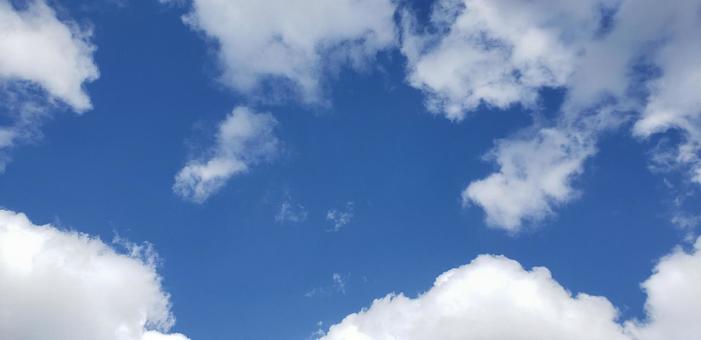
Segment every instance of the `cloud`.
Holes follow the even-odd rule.
[[[601,18],[600,3],[596,1],[561,1],[473,0],[441,0],[435,5],[431,18],[431,23],[439,33],[426,34],[419,31],[408,15],[404,16],[404,36],[402,49],[408,60],[409,83],[428,94],[428,108],[453,120],[462,120],[467,112],[474,110],[482,104],[502,109],[518,104],[530,108],[535,106],[540,88],[565,86],[574,72],[583,43],[597,32]]]
[[[354,215],[353,210],[354,206],[354,202],[348,202],[343,210],[339,209],[332,209],[328,211],[326,215],[326,220],[332,223],[332,228],[328,231],[339,231],[343,227],[349,223],[350,223]]]
[[[694,1],[674,1],[665,5],[645,0],[644,6],[659,19],[650,23],[646,20],[644,25],[651,25],[651,29],[655,29],[661,46],[652,54],[650,62],[659,69],[660,75],[646,84],[649,95],[641,116],[634,126],[634,134],[644,138],[670,130],[680,131],[685,136],[676,153],[676,162],[690,166],[691,179],[701,185],[701,160],[698,155],[701,150],[701,99],[698,94],[698,85],[701,80],[701,41],[696,37],[701,29],[701,20],[698,14],[701,9],[701,4]],[[627,9],[632,15],[641,15],[633,12],[636,8],[630,3]]]
[[[648,297],[646,308],[648,319],[641,321],[634,320],[618,323],[618,310],[605,298],[581,293],[573,295],[553,279],[548,269],[539,266],[527,271],[517,262],[501,256],[481,255],[468,264],[448,271],[439,276],[430,290],[414,298],[399,294],[391,294],[375,300],[369,308],[347,316],[340,323],[333,325],[321,339],[327,340],[396,339],[412,340],[427,339],[488,339],[492,340],[545,339],[650,340],[663,339],[678,340],[695,338],[701,331],[701,240],[690,254],[679,250],[661,260],[654,273],[643,285]]]
[[[48,339],[63,340],[86,339],[121,340],[188,340],[183,334],[166,334],[175,321],[170,311],[169,295],[162,290],[161,278],[156,271],[155,256],[149,247],[131,247],[126,254],[117,251],[96,238],[80,233],[60,230],[50,225],[35,225],[23,214],[0,209],[0,293],[0,339]]]
[[[698,238],[692,252],[688,253],[680,248],[675,249],[671,254],[663,258],[655,267],[653,275],[641,285],[648,297],[645,308],[646,309],[647,319],[643,321],[629,321],[626,325],[634,339],[647,340],[677,340],[692,339],[701,334],[701,238]]]
[[[344,294],[345,294],[346,290],[346,281],[342,275],[338,273],[333,273],[332,276],[333,283],[336,290]]]
[[[349,275],[343,275],[339,273],[333,273],[331,277],[332,284],[328,286],[314,288],[306,293],[305,292],[305,297],[310,298],[318,295],[327,296],[331,295],[335,293],[345,294],[346,292],[347,281]]]
[[[192,28],[202,32],[217,43],[218,55],[223,72],[222,81],[242,93],[252,93],[260,89],[261,84],[280,86],[281,81],[287,81],[303,101],[313,103],[321,102],[321,84],[325,71],[338,65],[347,64],[358,67],[373,59],[378,52],[395,45],[395,30],[393,17],[395,6],[391,0],[351,0],[321,1],[299,0],[292,3],[284,0],[265,1],[247,0],[224,1],[216,0],[193,0],[191,12],[184,17],[184,21]]]
[[[498,141],[496,146],[489,155],[499,166],[499,171],[483,179],[471,182],[462,195],[464,204],[474,203],[484,208],[488,225],[514,232],[519,231],[525,220],[538,221],[553,213],[554,207],[567,202],[576,196],[576,191],[572,186],[572,179],[582,172],[585,160],[597,151],[591,136],[574,129],[565,129],[561,128],[543,128],[517,139],[513,138]]]
[[[237,107],[219,124],[215,145],[203,157],[188,161],[184,168],[180,170],[176,176],[173,188],[174,192],[183,198],[198,203],[202,203],[223,187],[230,178],[248,171],[251,166],[273,158],[278,153],[279,141],[273,132],[278,122],[270,113],[257,113],[246,107]]]
[[[572,179],[582,172],[582,163],[596,153],[596,141],[603,131],[620,127],[625,119],[634,121],[633,135],[643,138],[672,129],[682,131],[683,139],[671,157],[665,154],[665,159],[687,166],[692,180],[701,183],[701,104],[696,85],[701,78],[701,44],[696,37],[701,25],[701,3],[685,1],[660,2],[650,0],[588,1],[440,0],[434,5],[428,29],[419,27],[409,13],[403,13],[402,51],[408,60],[408,83],[426,93],[428,109],[455,121],[463,120],[467,114],[483,106],[501,109],[517,106],[536,112],[540,110],[540,92],[546,88],[565,90],[565,100],[553,122],[544,124],[540,119],[524,132],[502,139],[490,153],[501,169],[483,179],[472,182],[463,194],[464,198],[484,208],[489,224],[515,232],[520,230],[523,220],[538,220],[553,213],[553,207],[571,200],[575,191],[571,186]],[[511,151],[521,149],[537,158],[518,157]],[[585,143],[577,136],[586,136]],[[532,194],[533,200],[523,198]]]
[[[561,2],[544,0],[527,2],[512,0],[442,0],[435,4],[429,24],[436,28],[428,33],[421,32],[408,14],[404,14],[402,50],[408,59],[409,84],[426,92],[428,109],[455,121],[463,120],[468,113],[482,106],[504,109],[517,105],[530,110],[539,111],[539,93],[544,88],[568,88],[568,98],[562,115],[549,124],[539,121],[529,128],[513,136],[499,140],[486,157],[498,164],[498,171],[469,184],[462,195],[464,205],[475,204],[484,209],[488,225],[515,233],[521,230],[525,221],[537,222],[554,213],[554,208],[573,199],[577,194],[571,183],[582,172],[585,161],[596,153],[597,133],[620,123],[606,111],[587,115],[579,113],[598,104],[603,94],[621,91],[613,80],[594,90],[587,84],[588,78],[581,79],[581,74],[587,67],[588,58],[596,58],[596,53],[587,54],[598,37],[606,6],[600,1]]]
[[[387,339],[466,339],[514,340],[519,339],[578,339],[625,340],[621,327],[614,322],[617,316],[616,309],[604,298],[580,294],[573,296],[555,281],[547,269],[538,267],[526,272],[517,262],[500,256],[482,255],[469,264],[449,271],[439,276],[429,291],[415,298],[391,294],[383,298],[375,300],[370,308],[348,316],[340,323],[330,328],[324,340]]]
[[[0,115],[6,116],[7,123],[0,127],[0,172],[2,172],[10,158],[8,151],[19,144],[31,141],[40,136],[39,127],[46,118],[50,115],[48,111],[59,103],[64,103],[76,112],[88,111],[92,106],[90,99],[84,89],[84,84],[96,80],[99,75],[98,69],[93,60],[94,45],[90,42],[90,31],[81,28],[75,22],[58,19],[54,11],[42,0],[28,1],[22,9],[18,9],[8,0],[0,0],[0,51]]]
[[[90,32],[81,29],[73,22],[61,22],[51,8],[43,1],[28,1],[26,9],[16,10],[12,4],[6,0],[0,0],[0,34],[4,37],[0,42],[0,82],[26,81],[41,87],[52,97],[63,101],[79,112],[91,109],[90,99],[83,89],[83,84],[97,79],[98,70],[92,58],[95,47],[89,42]]]
[[[289,195],[287,197],[281,204],[277,214],[275,216],[275,221],[279,223],[299,223],[303,222],[307,219],[308,213],[304,206],[298,203],[294,203]]]

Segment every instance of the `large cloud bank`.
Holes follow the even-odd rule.
[[[143,246],[130,246],[127,253],[118,252],[98,239],[81,233],[60,230],[50,225],[34,225],[25,215],[0,209],[0,338],[18,340],[188,340],[183,334],[166,334],[175,322],[170,310],[169,295],[161,288],[161,279],[156,270],[153,255]]]
[[[394,294],[375,300],[369,308],[347,316],[340,323],[333,325],[321,339],[326,340],[388,340],[392,339],[413,340],[446,339],[465,340],[479,339],[500,340],[560,339],[583,340],[687,340],[697,338],[701,331],[701,239],[698,239],[693,251],[688,253],[678,249],[661,260],[650,278],[641,285],[647,294],[646,319],[619,322],[617,309],[605,298],[581,293],[574,295],[560,285],[546,268],[538,267],[526,271],[519,263],[501,256],[481,255],[467,265],[447,271],[439,276],[431,289],[415,298]]]

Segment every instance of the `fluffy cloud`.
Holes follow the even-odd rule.
[[[669,255],[663,258],[657,265],[652,276],[641,285],[648,296],[646,304],[647,320],[643,321],[632,321],[627,323],[627,329],[634,335],[633,339],[648,340],[680,340],[697,338],[701,333],[701,237],[696,241],[693,252],[688,253],[679,248]]]
[[[188,340],[182,334],[165,334],[175,321],[171,314],[168,294],[162,290],[161,279],[156,271],[153,254],[148,248],[130,245],[128,254],[120,253],[97,239],[84,234],[60,230],[50,225],[34,225],[25,215],[0,209],[0,316],[0,338],[21,340],[40,339],[72,340],[77,339],[128,340]]]
[[[26,81],[39,86],[51,96],[65,102],[77,111],[84,111],[91,108],[90,99],[83,89],[83,83],[95,80],[98,76],[98,70],[92,58],[94,47],[89,41],[89,32],[82,30],[74,23],[60,21],[52,9],[43,0],[29,1],[26,9],[16,10],[8,0],[0,0],[0,34],[3,38],[0,42],[0,82]]]
[[[89,42],[90,32],[81,29],[76,23],[60,21],[53,10],[42,0],[28,1],[25,8],[17,9],[10,1],[0,0],[0,80],[0,114],[8,116],[8,125],[0,126],[0,171],[8,160],[7,150],[19,143],[29,140],[38,135],[38,126],[47,115],[47,111],[50,104],[61,102],[66,104],[75,111],[82,112],[91,108],[91,102],[83,87],[85,83],[98,79],[98,70],[92,58],[95,47]]]
[[[369,309],[348,316],[340,323],[331,327],[324,340],[397,339],[413,340],[424,339],[511,339],[579,339],[622,340],[626,339],[620,326],[615,323],[617,315],[616,309],[604,298],[580,294],[573,296],[554,280],[547,269],[540,267],[527,272],[517,262],[498,256],[482,255],[466,266],[450,270],[437,278],[432,289],[416,298],[392,294],[374,301]]]
[[[427,108],[452,120],[461,121],[467,113],[483,105],[503,109],[516,105],[537,110],[540,89],[563,87],[569,88],[567,109],[570,113],[549,126],[536,125],[518,135],[499,140],[487,157],[498,164],[499,170],[483,179],[474,181],[463,191],[464,204],[473,203],[483,208],[489,225],[517,233],[526,221],[538,221],[553,213],[554,207],[572,199],[576,192],[570,182],[583,171],[583,163],[596,152],[596,132],[589,128],[606,128],[600,118],[578,118],[578,112],[595,103],[591,98],[602,98],[601,94],[616,86],[601,86],[595,91],[580,74],[587,66],[587,58],[595,58],[597,54],[587,55],[600,30],[605,7],[600,1],[557,1],[541,0],[528,3],[516,0],[485,1],[481,0],[442,0],[434,6],[431,22],[437,33],[422,34],[405,14],[402,50],[409,60],[409,83],[427,93]],[[583,106],[574,102],[587,102]]]
[[[525,220],[537,221],[552,213],[555,206],[562,204],[573,198],[576,193],[571,184],[573,178],[583,171],[583,164],[596,150],[594,142],[590,136],[575,129],[545,128],[517,139],[512,138],[499,141],[490,155],[499,166],[501,170],[483,179],[472,182],[464,191],[462,195],[464,204],[474,203],[483,208],[487,216],[487,222],[491,226],[514,232],[519,231]]]
[[[436,3],[431,20],[432,24],[438,27],[439,34],[416,34],[417,28],[409,20],[405,20],[403,50],[409,61],[409,81],[411,85],[425,91],[428,95],[429,108],[454,120],[462,120],[466,112],[472,111],[482,104],[503,109],[515,104],[532,107],[536,104],[539,90],[543,87],[557,87],[566,85],[574,71],[585,41],[596,33],[601,19],[601,4],[597,1],[535,1],[501,0],[497,1],[481,0],[443,0]]]
[[[488,339],[492,340],[545,339],[650,340],[663,339],[678,340],[695,338],[701,330],[701,265],[701,238],[692,254],[679,250],[662,260],[653,274],[643,285],[648,295],[646,309],[648,313],[648,320],[619,323],[617,309],[605,298],[580,293],[573,295],[553,279],[549,271],[541,266],[526,271],[519,263],[501,256],[481,255],[467,265],[453,269],[439,276],[431,289],[415,298],[392,294],[374,301],[369,308],[345,317],[340,323],[333,325],[321,339],[327,340],[432,339]]]
[[[282,80],[289,81],[305,102],[320,102],[322,74],[325,70],[347,62],[358,67],[382,50],[395,44],[394,5],[391,0],[353,0],[319,1],[300,0],[290,1],[281,0],[267,1],[245,0],[224,1],[220,0],[193,0],[191,12],[183,18],[187,24],[211,37],[218,43],[219,57],[224,72],[223,80],[238,91],[250,93],[258,89],[262,81],[271,80],[278,83]]]
[[[554,124],[544,127],[538,124],[529,129],[530,140],[522,133],[500,141],[490,154],[500,167],[499,171],[469,185],[462,197],[484,208],[489,224],[517,232],[525,220],[538,220],[552,213],[554,206],[573,198],[572,179],[582,172],[583,161],[595,154],[595,143],[602,131],[617,127],[634,112],[634,134],[642,138],[671,129],[681,130],[684,139],[669,159],[689,167],[692,179],[701,183],[701,114],[697,85],[701,76],[701,43],[697,38],[701,23],[701,4],[695,1],[674,1],[662,3],[652,0],[588,1],[454,0],[438,0],[429,21],[433,29],[422,32],[408,15],[404,14],[402,50],[408,59],[409,84],[426,92],[428,109],[457,122],[482,105],[502,109],[517,105],[538,111],[539,92],[545,88],[566,88],[565,101]],[[522,157],[516,154],[517,150],[535,157]],[[597,124],[588,124],[593,118]]]
[[[176,175],[173,189],[175,193],[186,199],[200,203],[204,201],[223,187],[231,177],[247,172],[249,167],[262,161],[269,160],[277,154],[279,143],[273,132],[277,123],[276,119],[269,113],[256,113],[245,107],[238,107],[219,124],[215,145],[202,158],[189,161]]]

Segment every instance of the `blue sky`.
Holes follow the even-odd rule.
[[[47,2],[59,22],[72,24],[73,39],[87,42],[96,49],[87,55],[99,70],[99,77],[84,76],[78,82],[92,105],[72,104],[77,95],[51,91],[51,77],[0,70],[1,90],[26,102],[37,102],[44,114],[31,122],[32,134],[1,150],[8,159],[0,181],[0,206],[8,211],[26,214],[31,226],[51,224],[61,233],[80,232],[102,240],[110,250],[148,266],[148,257],[128,255],[135,244],[151,243],[158,255],[157,275],[176,324],[158,329],[192,339],[304,339],[325,336],[329,339],[367,339],[339,331],[355,321],[343,318],[370,306],[373,300],[399,291],[412,298],[429,290],[439,274],[469,263],[480,254],[498,254],[519,262],[526,272],[536,265],[549,268],[555,282],[571,292],[604,297],[619,311],[614,324],[640,319],[640,326],[621,325],[627,339],[656,339],[655,313],[644,307],[655,288],[640,289],[658,263],[678,245],[684,248],[665,259],[687,256],[694,261],[683,283],[695,287],[701,262],[694,248],[698,225],[697,134],[699,110],[692,100],[661,111],[679,115],[670,123],[658,123],[654,103],[679,103],[660,86],[676,80],[678,61],[660,55],[694,55],[697,44],[686,43],[686,29],[701,26],[699,16],[688,18],[659,51],[634,52],[636,46],[657,36],[621,41],[614,22],[611,34],[621,51],[610,51],[605,38],[579,38],[587,28],[540,24],[552,19],[526,15],[525,23],[563,40],[532,59],[507,53],[513,79],[489,79],[489,72],[504,65],[458,63],[447,73],[429,67],[453,67],[447,53],[494,56],[490,46],[447,44],[471,36],[449,22],[457,17],[484,24],[500,45],[538,45],[479,16],[483,1],[442,1],[447,19],[430,19],[432,2],[366,0],[357,4],[358,14],[348,20],[364,29],[382,29],[386,18],[366,17],[378,25],[364,28],[364,7],[390,8],[391,39],[357,35],[362,52],[315,47],[282,63],[301,61],[290,74],[253,70],[270,65],[236,55],[240,37],[216,35],[229,29],[264,29],[271,17],[251,18],[257,25],[214,29],[206,14],[211,1],[158,2],[150,1]],[[223,177],[220,185],[199,200],[174,189],[177,173],[213,158],[245,166]],[[606,57],[648,61],[660,75],[620,71],[627,84],[621,92],[617,80],[584,79],[598,59],[579,61],[569,50],[606,51]],[[564,157],[537,162],[552,150],[532,144],[544,129],[563,133]],[[263,137],[255,127],[228,135],[220,129],[229,118],[234,129],[253,116],[269,128]],[[469,197],[467,188],[495,173],[503,175],[506,194],[489,185]],[[0,12],[22,12],[42,1],[0,1]],[[4,97],[6,126],[16,128],[18,105]],[[498,1],[505,23],[522,6],[521,1]],[[369,340],[398,331],[380,322],[383,333],[358,321]],[[673,1],[670,17],[680,16],[684,7],[701,8],[697,1]],[[29,332],[5,326],[0,334],[35,340]],[[397,312],[390,302],[386,310],[374,306],[363,320]],[[610,5],[625,23],[631,1]],[[589,87],[598,81],[606,94],[591,100]],[[508,164],[518,167],[524,183],[509,179]],[[579,13],[575,6],[560,5],[552,12]],[[686,65],[688,74],[698,74],[700,63]],[[255,78],[253,88],[238,82],[245,77]],[[565,175],[547,175],[564,163]],[[231,7],[251,5],[251,1],[230,1]],[[0,43],[0,54],[13,54],[9,47]],[[13,306],[0,304],[0,311],[14,313]],[[360,66],[353,66],[353,53],[360,53]],[[115,237],[133,242],[122,249]],[[591,116],[604,127],[589,128]],[[301,1],[299,7],[321,5],[313,1]],[[462,339],[479,336],[460,329]],[[693,311],[695,307],[673,306],[668,309]],[[47,319],[32,320],[31,309],[24,320],[41,323]],[[419,42],[417,52],[411,52],[412,38]],[[182,19],[199,15],[199,24]],[[251,111],[237,117],[235,107]],[[154,326],[141,324],[137,335]],[[686,300],[698,305],[699,293]],[[252,151],[267,142],[270,149]],[[319,84],[302,85],[310,77]],[[412,331],[437,334],[437,329]],[[523,140],[526,146],[508,151]],[[354,40],[330,36],[342,43]],[[221,56],[230,47],[234,56]],[[538,6],[557,6],[540,0]],[[692,324],[686,336],[699,329]],[[197,173],[192,182],[204,183]],[[525,200],[510,200],[523,193]]]

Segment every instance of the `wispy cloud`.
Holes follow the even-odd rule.
[[[354,202],[348,202],[343,209],[332,209],[327,211],[326,216],[327,221],[331,222],[332,228],[328,230],[335,232],[339,231],[346,225],[350,223],[354,216]]]
[[[350,274],[345,275],[338,273],[333,273],[331,277],[331,284],[326,286],[318,287],[312,289],[306,293],[305,292],[305,297],[309,298],[320,295],[325,296],[336,294],[346,294],[347,281]]]
[[[275,217],[275,221],[279,223],[299,223],[303,222],[307,219],[308,213],[305,207],[301,204],[294,202],[290,196],[288,195],[285,200],[281,203],[278,211]]]

